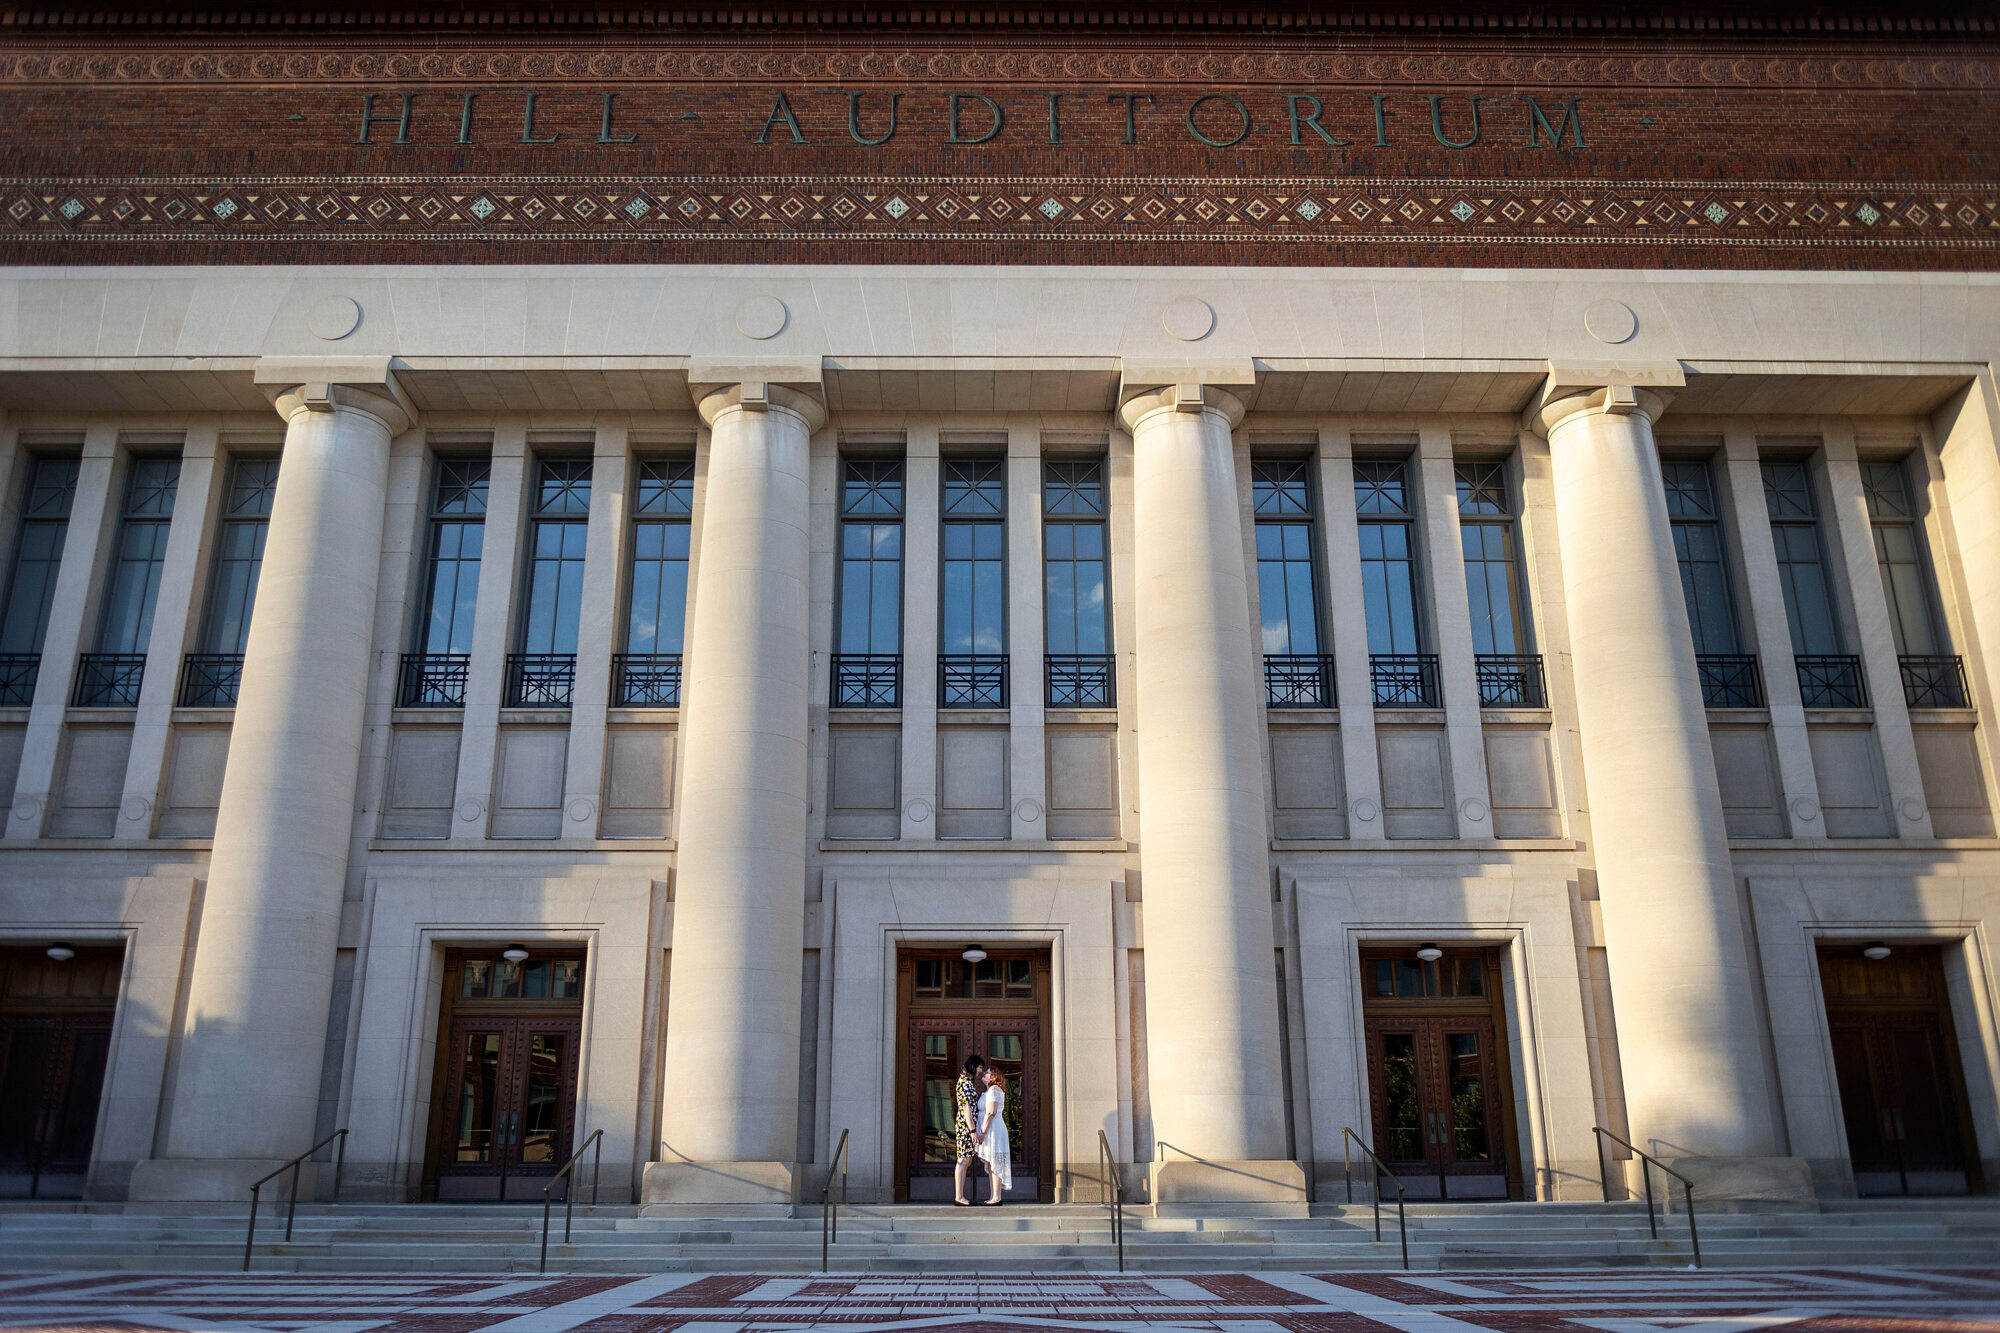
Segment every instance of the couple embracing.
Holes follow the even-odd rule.
[[[1004,1112],[1007,1082],[1000,1070],[989,1067],[981,1056],[967,1056],[956,1089],[956,1140],[955,1201],[958,1206],[974,1206],[974,1201],[967,1197],[968,1171],[975,1156],[984,1162],[991,1183],[990,1196],[980,1206],[1001,1206],[1003,1192],[1011,1186],[1011,1153]]]

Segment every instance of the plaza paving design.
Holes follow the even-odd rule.
[[[0,1329],[58,1333],[389,1333],[804,1333],[809,1330],[951,1329],[958,1333],[997,1333],[1001,1330],[1187,1330],[1199,1333],[1433,1333],[1486,1329],[1494,1333],[1763,1333],[2000,1333],[2000,1269],[1856,1268],[1782,1270],[1359,1274],[1053,1275],[698,1275],[497,1278],[440,1276],[45,1274],[0,1280]]]

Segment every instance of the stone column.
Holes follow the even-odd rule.
[[[780,386],[746,382],[709,395],[699,404],[711,431],[699,564],[701,582],[689,636],[672,964],[665,1049],[661,1156],[645,1172],[644,1201],[650,1203],[792,1203],[794,1185],[808,794],[808,625],[809,439],[824,413],[814,400]]]
[[[1809,1197],[1811,1179],[1803,1161],[1782,1155],[1742,909],[1732,864],[1652,429],[1665,399],[1644,387],[1553,388],[1530,419],[1550,441],[1564,592],[1570,623],[1588,628],[1571,639],[1584,771],[1630,1124],[1635,1143],[1693,1178],[1700,1199]]]
[[[1128,401],[1121,412],[1134,438],[1137,703],[1149,1083],[1158,1160],[1152,1164],[1153,1200],[1169,1207],[1228,1201],[1304,1202],[1304,1174],[1287,1154],[1280,1055],[1268,830],[1260,747],[1260,680],[1249,603],[1231,431],[1244,412],[1239,400],[1208,386],[1181,384]]]
[[[288,426],[233,728],[187,1002],[164,1156],[138,1165],[130,1188],[134,1200],[243,1200],[252,1181],[310,1146],[315,1123],[361,746],[391,437],[409,421],[387,370],[377,384],[276,386],[276,405]]]

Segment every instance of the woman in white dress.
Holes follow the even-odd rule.
[[[1005,1118],[1006,1080],[1002,1072],[989,1067],[986,1073],[987,1087],[981,1098],[979,1132],[976,1138],[978,1154],[986,1166],[991,1185],[990,1198],[984,1202],[986,1206],[1001,1206],[1003,1192],[1011,1186],[1011,1151]]]

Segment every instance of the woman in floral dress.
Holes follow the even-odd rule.
[[[979,1077],[985,1066],[984,1059],[975,1054],[966,1057],[955,1090],[955,1201],[958,1206],[972,1206],[972,1201],[966,1197],[969,1167],[979,1152],[976,1138],[978,1103],[983,1092]]]

